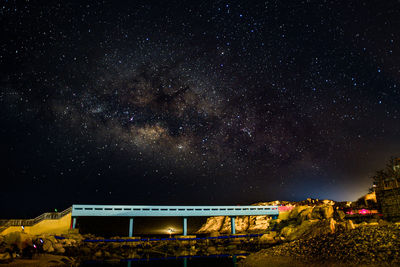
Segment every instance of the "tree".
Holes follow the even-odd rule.
[[[382,181],[380,180],[388,178],[395,179],[400,178],[400,158],[398,157],[391,157],[391,158],[387,164],[386,163],[386,168],[378,171],[376,173],[373,177],[373,180],[377,182]]]

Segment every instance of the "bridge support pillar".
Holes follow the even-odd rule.
[[[76,217],[73,217],[72,220],[72,229],[75,229],[76,227]]]
[[[130,218],[129,221],[129,237],[132,237],[133,235],[133,218]]]
[[[183,236],[186,236],[187,234],[187,219],[185,216],[183,219]]]
[[[235,217],[232,216],[231,219],[231,233],[232,235],[236,234],[235,225]]]

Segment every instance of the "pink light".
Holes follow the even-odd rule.
[[[365,215],[365,214],[369,213],[369,210],[364,209],[360,209],[362,210],[359,210],[359,214]]]
[[[279,212],[291,211],[294,207],[292,206],[279,206],[278,208]]]

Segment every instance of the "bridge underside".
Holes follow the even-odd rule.
[[[134,217],[183,217],[183,235],[187,236],[187,217],[197,217],[230,216],[231,220],[231,233],[235,235],[235,216],[261,216],[266,215],[275,218],[279,215],[278,206],[151,206],[105,205],[72,205],[72,228],[76,228],[77,217],[89,216],[106,217],[129,217],[129,237],[133,237],[133,231]]]

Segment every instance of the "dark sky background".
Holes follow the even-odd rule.
[[[273,200],[301,200],[309,197],[339,200],[355,200],[371,188],[373,173],[384,166],[391,156],[400,155],[400,2],[388,0],[364,1],[168,1],[50,1],[1,1],[0,10],[1,39],[0,44],[0,152],[1,160],[0,217],[30,217],[55,208],[61,210],[73,204],[242,204]]]

